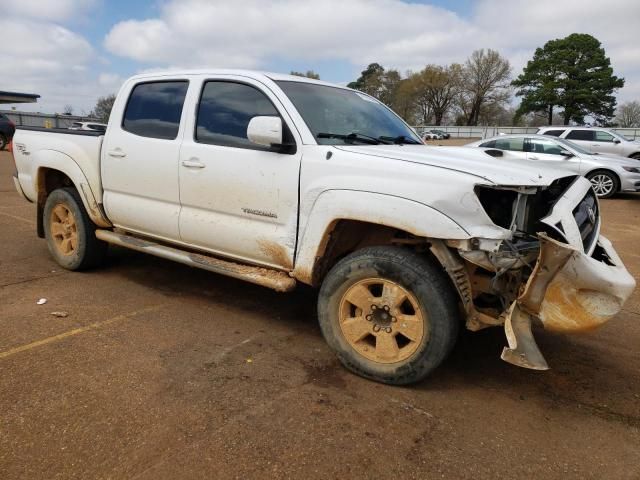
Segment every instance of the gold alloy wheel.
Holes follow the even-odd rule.
[[[74,215],[64,204],[58,204],[53,208],[50,219],[50,232],[57,250],[63,255],[72,255],[77,249],[77,244],[78,240],[77,227]]]
[[[352,348],[369,360],[386,364],[404,361],[414,353],[428,334],[424,319],[415,296],[397,283],[379,278],[371,278],[359,281],[347,289],[340,302],[339,321],[342,334]]]

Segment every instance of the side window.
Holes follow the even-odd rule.
[[[561,155],[562,148],[554,142],[549,140],[537,139],[530,139],[528,148],[530,152],[535,153],[547,154],[556,155]]]
[[[130,95],[123,119],[122,128],[131,133],[146,137],[171,140],[175,139],[178,133],[183,106],[188,86],[188,81],[161,81],[157,82],[141,83],[135,86]]]
[[[495,148],[495,140],[491,140],[493,141],[490,141],[480,144],[480,147],[485,148]]]
[[[503,139],[496,139],[494,148],[503,150],[518,151],[522,152],[524,149],[524,138],[507,138]]]
[[[592,141],[594,138],[594,130],[571,130],[565,138],[569,140],[575,140]]]
[[[599,142],[610,142],[610,143],[614,141],[614,137],[610,134],[606,132],[602,131],[595,131],[595,140]]]
[[[205,83],[197,113],[195,140],[200,143],[232,147],[271,150],[267,147],[262,147],[251,142],[247,137],[247,128],[251,119],[256,116],[279,116],[278,111],[264,93],[256,88],[245,84],[219,81],[210,81]]]
[[[560,137],[565,130],[549,130],[547,131],[546,131],[542,134],[549,136]]]

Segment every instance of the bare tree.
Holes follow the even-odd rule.
[[[98,98],[96,105],[90,115],[91,116],[98,119],[104,123],[107,123],[116,97],[115,93],[104,97]]]
[[[73,106],[69,104],[68,104],[64,106],[63,113],[65,115],[73,115]]]
[[[482,108],[488,104],[506,103],[510,96],[510,80],[511,68],[508,60],[502,57],[497,51],[480,49],[473,52],[471,56],[465,63],[462,73],[462,84],[459,99],[459,107],[466,118],[467,125],[477,125],[480,119]]]
[[[454,101],[458,97],[462,78],[462,66],[458,64],[453,64],[447,67],[435,65],[429,65],[419,73],[417,78],[419,95],[418,102],[424,105],[426,102],[433,117],[436,125],[441,125],[443,119],[452,106]]]
[[[615,120],[620,127],[625,128],[636,128],[640,127],[640,102],[636,101],[631,101],[622,104],[618,107]]]

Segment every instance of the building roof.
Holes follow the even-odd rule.
[[[0,104],[17,103],[36,103],[38,98],[40,98],[40,95],[36,94],[25,93],[4,91],[0,91]]]

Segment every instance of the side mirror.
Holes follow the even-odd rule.
[[[561,155],[567,159],[575,156],[573,155],[575,154],[567,150],[563,149],[561,150],[560,151],[560,155]]]
[[[253,143],[263,146],[270,147],[274,145],[281,145],[283,142],[283,127],[281,118],[273,116],[256,116],[251,119],[247,128],[247,138]]]
[[[616,144],[620,144],[621,142],[621,140],[616,138],[614,138],[613,143]]]

